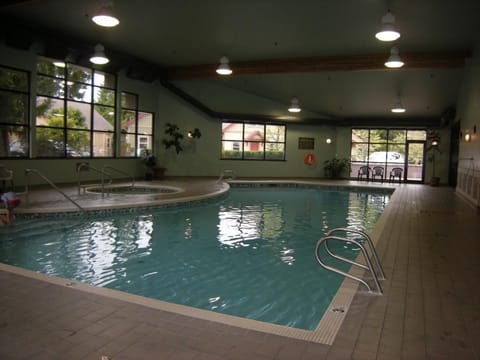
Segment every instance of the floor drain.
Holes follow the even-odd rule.
[[[345,311],[346,310],[342,307],[335,307],[330,311],[337,313],[344,313]]]

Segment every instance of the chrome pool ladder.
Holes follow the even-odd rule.
[[[315,257],[318,263],[324,268],[361,283],[367,288],[370,293],[376,293],[380,295],[383,293],[379,280],[385,280],[385,275],[372,241],[369,235],[361,231],[353,229],[340,227],[332,229],[326,233],[326,235],[317,241],[315,249]],[[370,272],[372,278],[376,289],[374,292],[368,282],[359,277],[327,264],[321,257],[320,251],[323,248],[326,254],[336,259],[361,268]],[[360,250],[366,263],[364,264],[354,261],[334,253],[329,246],[329,241],[335,241],[345,243],[351,243],[357,246]],[[346,233],[350,233],[359,235],[364,239],[363,243],[356,239],[346,237]],[[339,236],[339,233],[343,233],[345,236]],[[370,255],[373,259],[373,264],[370,257]],[[363,245],[367,243],[367,247]]]

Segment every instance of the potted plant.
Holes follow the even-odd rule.
[[[324,161],[324,172],[325,176],[329,178],[336,179],[340,178],[343,172],[344,173],[346,170],[350,171],[350,159],[344,158],[335,158],[328,160]]]
[[[146,166],[147,170],[145,174],[145,180],[152,180],[154,175],[154,169],[156,166],[156,159],[153,153],[148,149],[143,149],[142,152],[141,156],[143,164]]]
[[[183,149],[180,140],[183,139],[183,135],[180,133],[179,128],[178,126],[170,123],[166,123],[165,131],[164,131],[167,136],[167,137],[163,139],[163,143],[166,149],[169,149],[170,147],[174,147],[177,154],[179,154]]]

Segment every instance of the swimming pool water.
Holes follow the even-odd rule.
[[[315,242],[330,228],[346,226],[361,230],[370,230],[388,202],[389,195],[384,193],[367,193],[309,188],[305,189],[275,188],[249,188],[231,189],[227,197],[204,204],[154,210],[143,214],[115,214],[82,218],[17,219],[14,226],[0,230],[0,261],[39,272],[175,303],[303,329],[314,330],[342,281],[342,277],[320,268],[314,257]],[[343,249],[355,256],[355,249]]]

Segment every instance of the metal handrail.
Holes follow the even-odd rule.
[[[102,196],[104,196],[103,193],[104,194],[103,190],[105,186],[105,180],[103,175],[107,175],[109,177],[109,181],[108,184],[111,184],[113,180],[110,174],[107,173],[95,167],[94,167],[87,163],[81,163],[77,165],[77,170],[76,168],[77,173],[78,189],[78,195],[82,194],[81,193],[81,189],[82,187],[80,178],[80,174],[82,171],[82,169],[88,170],[92,170],[102,175],[101,180],[102,191]]]
[[[327,253],[331,256],[337,259],[348,263],[369,271],[371,274],[378,294],[383,294],[381,286],[379,282],[379,278],[373,266],[367,251],[363,244],[356,240],[333,235],[332,234],[338,231],[350,232],[362,235],[366,239],[376,263],[378,272],[379,272],[382,279],[385,279],[384,273],[379,261],[371,240],[369,236],[363,232],[356,230],[345,228],[336,228],[331,230],[323,237],[317,241],[315,249],[315,257],[317,261],[323,268],[339,274],[351,279],[359,282],[367,288],[369,292],[373,292],[371,286],[366,281],[361,278],[336,268],[325,263],[321,258],[319,252],[322,245],[323,245]],[[359,247],[365,260],[366,265],[351,260],[335,254],[331,251],[328,245],[328,240],[334,240],[347,243],[352,243]]]
[[[66,194],[60,189],[50,180],[44,175],[39,172],[38,170],[34,169],[25,169],[25,175],[26,179],[25,184],[25,201],[28,206],[29,200],[29,194],[28,190],[29,186],[29,176],[32,172],[33,173],[37,175],[46,182],[55,190],[65,197],[65,198],[71,202],[82,211],[86,210],[79,205],[79,204]]]
[[[219,182],[223,180],[224,176],[230,176],[230,179],[233,180],[234,180],[236,176],[234,170],[224,169],[226,170],[222,170],[222,171],[217,182]]]
[[[111,176],[112,175],[108,174],[109,173],[104,170],[107,169],[115,171],[119,173],[127,176],[131,178],[132,182],[132,187],[136,186],[135,185],[135,177],[130,174],[120,169],[113,167],[109,165],[105,165],[102,169],[105,173]]]
[[[364,238],[369,247],[371,253],[376,266],[376,268],[379,274],[378,278],[384,281],[385,277],[384,271],[380,262],[376,251],[370,236],[366,233],[362,231],[354,229],[340,227],[338,228],[334,228],[327,232],[326,236],[332,235],[336,232],[340,232],[352,233],[360,235]],[[336,258],[353,264],[351,260],[331,253],[328,247],[328,241],[326,244],[326,249],[332,256]]]

